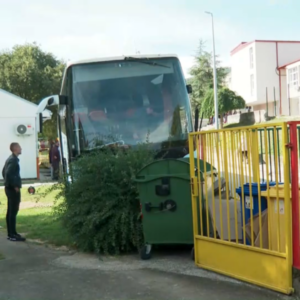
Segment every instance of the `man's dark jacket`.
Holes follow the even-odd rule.
[[[20,170],[19,161],[18,157],[13,154],[9,156],[9,157],[6,161],[2,171],[2,176],[4,180],[4,183],[5,187],[12,188],[21,188],[22,186],[22,181],[20,175]]]

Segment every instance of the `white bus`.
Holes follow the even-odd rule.
[[[192,88],[186,84],[180,63],[176,55],[139,56],[130,57],[121,57],[97,59],[80,61],[68,64],[64,73],[60,95],[54,95],[44,98],[39,105],[38,112],[40,113],[48,106],[59,105],[59,133],[64,170],[68,172],[70,162],[83,153],[110,144],[125,145],[131,147],[148,139],[157,152],[157,157],[177,158],[185,156],[188,152],[188,133],[193,130],[193,125],[190,102],[188,95]]]

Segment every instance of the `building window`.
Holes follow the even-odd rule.
[[[293,67],[288,70],[288,80],[290,87],[297,87],[299,84],[299,76],[298,67]]]
[[[254,96],[254,76],[252,73],[250,76],[250,92],[251,96]]]
[[[252,46],[249,50],[249,54],[250,64],[250,68],[252,69],[254,64],[253,61],[253,48]]]

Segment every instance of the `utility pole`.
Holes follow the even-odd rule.
[[[212,30],[213,48],[213,68],[214,86],[214,98],[215,116],[215,128],[218,129],[219,129],[218,109],[218,100],[217,81],[216,62],[215,48],[214,29],[214,21],[213,14],[210,12],[206,12],[208,11],[204,12],[208,14],[211,16],[212,24]]]

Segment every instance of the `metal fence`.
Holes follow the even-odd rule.
[[[292,253],[290,183],[291,176],[289,147],[289,129],[286,123],[247,127],[191,133],[189,137],[191,183],[192,189],[193,218],[195,242],[195,259],[196,265],[227,275],[288,294],[292,293]],[[200,158],[214,167],[207,171],[207,164],[200,170]]]

